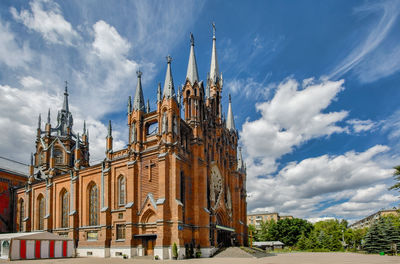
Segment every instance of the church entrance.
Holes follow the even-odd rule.
[[[143,252],[143,256],[153,256],[154,254],[154,248],[156,241],[157,235],[155,234],[142,234],[138,235],[134,235],[135,240],[136,239],[140,239],[142,243]]]
[[[233,245],[233,241],[234,229],[232,228],[227,227],[219,225],[216,225],[217,233],[217,243],[219,247],[229,247]]]
[[[143,246],[144,250],[144,255],[147,256],[152,256],[154,255],[154,251],[155,239],[149,239],[143,238],[142,241]]]

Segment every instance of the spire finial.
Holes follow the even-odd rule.
[[[130,114],[132,110],[131,96],[129,96],[128,99],[128,105],[127,103],[128,110],[128,114]]]
[[[48,110],[47,122],[49,125],[51,120],[50,119],[50,107]]]
[[[83,130],[83,134],[86,134],[86,122],[84,119]]]
[[[149,113],[150,111],[150,107],[149,98],[147,101],[146,112]]]
[[[108,129],[108,137],[111,137],[112,135],[112,129],[111,120],[109,120]]]
[[[137,73],[137,79],[138,77],[137,84],[133,105],[133,109],[136,111],[144,111],[145,109],[145,105],[142,88],[141,79],[142,73],[139,68],[139,70],[135,73]]]
[[[229,93],[229,101],[227,117],[226,124],[226,128],[230,131],[235,131],[236,129],[235,130],[234,118],[232,108],[231,97]]]
[[[38,128],[40,131],[41,127],[41,114],[39,114],[38,119]]]
[[[171,64],[172,58],[169,54],[166,58],[167,58],[167,68],[165,80],[164,85],[163,97],[167,98],[171,98],[175,97],[175,94],[173,80],[171,69]]]
[[[196,81],[198,82],[199,80],[197,65],[194,49],[194,38],[192,33],[190,33],[191,43],[189,58],[187,70],[186,80],[187,78],[191,83],[193,86]]]
[[[215,22],[212,22],[213,32],[213,37],[215,40],[216,35],[215,37],[216,33],[216,29]]]
[[[159,81],[157,91],[157,102],[161,102],[161,84]]]
[[[194,45],[194,37],[191,31],[190,36],[190,42],[193,47]]]
[[[141,70],[140,72],[140,67],[137,72],[136,70],[137,77],[140,78],[141,78],[142,74]]]
[[[31,151],[30,161],[30,165],[33,166],[33,154]]]
[[[69,82],[65,81],[65,89],[64,96],[63,109],[61,110],[66,110],[64,111],[69,112],[68,99],[68,83]]]
[[[80,146],[79,141],[79,133],[77,133],[77,137],[76,142],[75,149],[79,149]]]
[[[215,28],[215,24],[213,21],[213,33],[212,48],[212,52],[210,70],[210,81],[211,81],[215,84],[216,84],[220,77],[219,76],[219,69],[217,56],[216,45]]]

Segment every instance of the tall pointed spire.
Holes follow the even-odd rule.
[[[48,124],[50,124],[51,119],[50,118],[50,107],[48,110],[47,123]]]
[[[209,79],[214,83],[216,83],[219,77],[219,69],[217,57],[216,48],[216,37],[215,35],[216,29],[214,21],[212,24],[213,28],[213,41],[212,52],[210,70],[210,74]]]
[[[79,133],[77,133],[77,137],[76,142],[75,149],[79,149],[80,148],[79,139]]]
[[[197,65],[194,49],[194,38],[192,33],[190,33],[190,39],[191,45],[189,59],[186,78],[190,81],[192,85],[197,81],[198,83],[199,79]]]
[[[132,107],[131,96],[129,96],[128,101],[128,105],[127,103],[128,110],[127,111],[129,115],[132,111]]]
[[[237,169],[240,170],[244,169],[244,165],[242,156],[241,147],[239,147],[238,158],[238,160]]]
[[[34,164],[33,165],[34,156],[33,158],[33,154],[31,151],[30,161],[30,165],[33,166]]]
[[[231,131],[235,131],[234,117],[233,114],[231,102],[231,96],[229,93],[229,100],[228,111],[226,123],[226,128]]]
[[[112,137],[112,129],[111,120],[109,120],[108,129],[108,135],[107,136],[108,138]]]
[[[84,119],[83,130],[83,135],[87,134],[86,133],[86,122]]]
[[[64,99],[62,111],[63,110],[67,112],[69,112],[68,97],[68,83],[69,82],[65,81],[65,86]]]
[[[161,102],[162,98],[161,97],[161,83],[158,83],[157,94],[157,102]]]
[[[169,55],[165,58],[167,58],[167,68],[165,80],[163,93],[163,97],[170,98],[175,98],[175,94],[173,80],[171,69],[171,63],[172,59]]]
[[[181,86],[178,86],[177,99],[178,103],[178,107],[180,107],[181,101]]]
[[[133,105],[133,109],[136,111],[144,111],[145,109],[145,105],[142,88],[141,79],[142,73],[139,69],[136,73],[137,73],[137,78],[138,78],[136,90]]]
[[[41,114],[39,114],[38,119],[38,129],[41,130]]]

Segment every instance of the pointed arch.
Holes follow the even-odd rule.
[[[45,208],[45,199],[42,193],[40,193],[37,198],[36,202],[37,220],[37,229],[40,230],[44,230],[44,226]]]
[[[156,221],[156,216],[155,212],[151,209],[147,209],[149,210],[146,210],[143,214],[141,218],[141,223],[155,223]]]
[[[126,204],[126,179],[124,175],[119,175],[117,179],[118,193],[118,205],[121,206]]]
[[[60,212],[61,226],[62,228],[66,228],[69,227],[69,199],[70,199],[68,191],[64,188],[60,191],[59,199],[60,203],[60,208],[61,208]]]
[[[89,226],[94,226],[98,225],[99,211],[99,198],[97,185],[93,182],[89,182],[87,190],[88,190],[87,195],[88,193],[88,221]]]

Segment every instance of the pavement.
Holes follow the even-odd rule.
[[[117,264],[140,263],[147,264],[158,263],[178,263],[185,264],[189,263],[200,264],[206,263],[225,264],[275,264],[347,264],[351,263],[358,264],[400,264],[400,256],[389,256],[369,255],[353,253],[334,252],[324,253],[313,253],[303,252],[301,253],[284,253],[262,258],[249,257],[245,258],[241,257],[221,257],[179,260],[164,260],[166,261],[156,260],[128,259],[114,258],[84,258],[62,259],[33,260],[15,261],[10,262],[5,260],[0,260],[0,263],[20,264],[41,263],[53,263],[78,264],[82,263],[93,264],[101,264],[106,263]],[[241,253],[239,251],[235,252],[229,251],[232,255]]]

